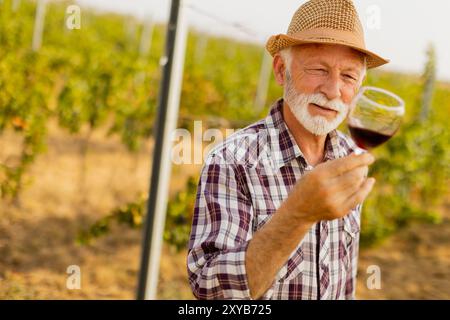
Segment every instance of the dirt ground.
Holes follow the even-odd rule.
[[[4,202],[0,202],[0,299],[134,299],[139,265],[141,232],[116,225],[109,234],[86,246],[77,245],[74,241],[79,230],[105,215],[112,209],[134,199],[138,194],[147,190],[150,166],[150,145],[137,155],[130,155],[115,139],[105,139],[100,132],[92,137],[84,165],[80,154],[83,141],[80,137],[72,137],[59,131],[50,135],[48,151],[38,158],[28,176],[32,178],[20,197],[20,203],[13,205]],[[449,203],[444,209],[446,217],[441,225],[415,225],[403,230],[378,247],[360,252],[357,299],[450,299],[450,240]],[[185,263],[186,252],[177,252],[165,245],[161,263],[159,299],[193,299],[186,280]],[[67,268],[71,265],[78,265],[81,271],[81,289],[71,290],[66,288]],[[171,193],[181,188],[183,179],[200,168],[174,167]],[[378,265],[381,271],[381,289],[369,290],[366,285],[368,277],[367,268],[371,265]],[[13,139],[5,134],[0,139],[0,146],[8,145]],[[6,152],[6,148],[0,148],[0,152]]]

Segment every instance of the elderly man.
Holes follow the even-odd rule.
[[[273,57],[273,70],[277,83],[284,87],[284,97],[274,104],[266,118],[232,135],[210,153],[201,174],[198,190],[189,247],[188,264],[189,281],[195,296],[200,299],[354,299],[359,237],[361,204],[372,189],[375,180],[367,177],[368,167],[375,159],[368,153],[354,154],[356,147],[351,139],[335,129],[345,118],[364,78],[366,70],[389,62],[365,49],[362,27],[353,4],[350,0],[312,0],[302,5],[293,16],[287,33],[270,37],[266,47]]]

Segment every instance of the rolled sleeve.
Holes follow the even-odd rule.
[[[198,299],[251,299],[250,295],[245,266],[245,255],[248,244],[248,241],[240,246],[229,250],[224,250],[212,256],[203,259],[204,264],[198,264],[193,260],[200,261],[198,253],[202,254],[201,250],[196,252],[191,251],[189,265],[191,287],[194,294]]]
[[[212,156],[203,168],[198,186],[187,261],[189,280],[194,295],[199,299],[251,299],[249,290],[245,264],[246,251],[251,237],[252,206],[250,198],[242,180],[245,175],[243,167],[227,164]]]

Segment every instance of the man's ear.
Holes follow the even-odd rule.
[[[274,56],[273,61],[273,70],[275,79],[277,83],[281,86],[283,86],[285,81],[285,69],[286,67],[284,62],[280,54],[278,53]]]

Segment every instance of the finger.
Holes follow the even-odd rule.
[[[322,170],[326,171],[329,177],[335,177],[343,174],[344,173],[360,166],[367,166],[373,163],[375,159],[370,153],[365,153],[358,155],[352,154],[348,156],[334,160],[323,163]]]
[[[337,191],[341,191],[346,192],[348,197],[353,194],[357,189],[361,187],[362,184],[365,180],[367,176],[368,170],[368,166],[362,166],[353,169],[339,176],[332,178],[330,181],[331,188]]]
[[[344,206],[348,198],[361,188],[364,183],[367,179],[365,175],[366,169],[364,169],[368,167],[359,167],[339,177],[335,178],[337,180],[334,185],[331,186],[331,193],[335,198],[336,201],[340,203]]]
[[[375,183],[375,178],[371,177],[371,178],[366,179],[360,189],[359,189],[347,199],[346,203],[346,207],[349,211],[350,210],[360,203],[362,203],[371,191]]]

